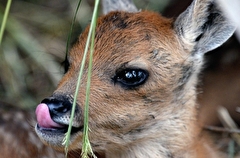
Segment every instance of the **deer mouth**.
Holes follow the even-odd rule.
[[[64,114],[51,116],[50,111],[48,105],[44,103],[42,103],[38,105],[35,112],[36,113],[37,123],[35,127],[35,130],[38,135],[40,138],[42,140],[50,144],[61,144],[61,142],[62,142],[66,132],[68,131],[70,118],[70,112]],[[77,116],[73,118],[73,120],[71,132],[71,136],[77,135],[75,134],[83,131],[83,125],[80,124],[79,121],[80,122]]]

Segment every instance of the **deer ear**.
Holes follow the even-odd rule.
[[[229,21],[225,18],[222,12],[221,12],[216,4],[214,4],[213,0],[194,0],[190,6],[177,18],[174,24],[175,30],[183,43],[186,47],[188,49],[195,54],[202,54],[207,52],[216,48],[222,44],[232,35],[235,30],[235,26]]]
[[[102,8],[103,14],[106,14],[112,11],[121,11],[132,12],[136,12],[138,11],[137,8],[134,4],[132,0],[102,0]]]

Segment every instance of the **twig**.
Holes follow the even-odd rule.
[[[226,108],[222,107],[219,107],[218,112],[219,118],[223,125],[223,126],[232,130],[238,130],[238,128],[235,122],[234,122]],[[231,136],[240,147],[240,137],[239,133],[232,133]]]
[[[222,127],[212,126],[204,126],[204,129],[213,131],[218,132],[233,133],[240,134],[240,130],[238,129],[230,129]]]

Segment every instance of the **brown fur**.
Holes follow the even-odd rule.
[[[199,14],[190,16],[200,16],[201,21],[190,21],[189,25],[183,23],[189,10],[175,21],[164,18],[156,13],[146,11],[134,13],[121,12],[121,11],[112,12],[100,18],[97,23],[91,85],[89,117],[89,126],[90,130],[89,137],[94,152],[105,153],[106,157],[124,158],[141,157],[163,158],[172,157],[194,157],[199,158],[206,157],[219,157],[211,143],[201,132],[202,128],[197,119],[198,115],[196,100],[196,86],[199,73],[203,64],[203,53],[215,48],[220,45],[210,38],[210,34],[205,35],[203,31],[209,31],[217,32],[223,28],[206,29],[202,29],[207,22],[203,20],[209,16],[205,15],[208,9],[203,7],[206,2],[210,6],[211,1],[205,1],[200,4],[196,1],[192,4],[192,9],[196,9]],[[68,57],[70,65],[69,69],[60,82],[52,97],[67,96],[71,98],[75,91],[76,83],[82,58],[88,32],[88,28],[81,35],[78,41],[72,49]],[[135,68],[147,70],[149,74],[147,81],[143,84],[133,88],[125,87],[118,83],[112,80],[118,71],[127,68]],[[78,99],[79,110],[76,115],[78,121],[82,121],[81,109],[84,109],[85,91],[88,63],[86,63],[80,88]],[[43,141],[59,150],[64,150],[59,137],[55,138],[35,129]],[[72,135],[70,149],[72,150],[81,149],[82,132]],[[223,35],[223,39],[217,39],[223,42],[232,34],[227,31]]]

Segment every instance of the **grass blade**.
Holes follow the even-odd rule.
[[[87,55],[90,41],[90,39],[92,39],[91,43],[90,58],[90,63],[92,62],[93,46],[94,42],[95,30],[96,23],[97,13],[99,2],[99,0],[95,0],[95,4],[93,13],[92,20],[89,31],[85,47],[84,52],[83,58],[82,60],[78,78],[75,92],[71,115],[69,124],[68,131],[63,141],[64,146],[65,144],[65,148],[66,158],[67,156],[68,148],[70,140],[70,136],[72,127],[72,121],[73,119],[76,106],[77,98],[78,94],[84,67],[86,60]],[[90,80],[88,80],[86,91],[86,98],[84,112],[84,125],[83,140],[82,157],[86,158],[90,152],[94,157],[95,157],[92,151],[90,143],[88,139],[88,107],[89,103],[90,85]],[[92,66],[91,65],[89,66],[88,79],[91,78],[91,70],[90,70]]]
[[[88,155],[91,154],[91,156],[96,157],[93,152],[91,146],[88,135],[89,127],[88,128],[89,111],[89,107],[90,91],[91,75],[92,69],[93,55],[94,49],[95,31],[97,19],[97,15],[99,0],[95,0],[95,5],[92,20],[91,27],[90,27],[92,34],[91,32],[91,42],[89,59],[88,74],[86,92],[86,96],[84,112],[84,123],[83,138],[82,155],[83,158],[88,158]],[[90,34],[88,35],[89,37],[90,35]]]
[[[66,48],[66,57],[67,57],[69,49],[69,47],[71,39],[74,26],[76,20],[76,16],[77,14],[82,0],[79,0],[76,10],[74,14],[74,17],[72,21],[70,31],[68,35],[67,43]]]
[[[5,12],[3,18],[1,27],[0,32],[0,45],[1,45],[4,32],[7,21],[8,16],[11,4],[12,0],[8,0],[5,10]]]

